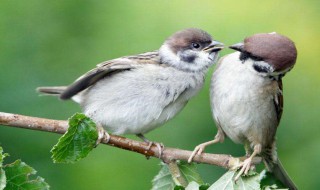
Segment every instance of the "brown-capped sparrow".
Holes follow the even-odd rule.
[[[97,65],[97,67],[84,74],[69,86],[47,87],[39,87],[37,91],[47,94],[57,95],[63,100],[71,99],[80,104],[84,113],[105,129],[119,135],[126,134],[135,134],[145,141],[150,142],[142,135],[160,126],[178,114],[184,107],[189,100],[199,92],[203,85],[205,75],[209,67],[217,60],[219,51],[223,48],[223,44],[213,40],[211,36],[206,32],[202,30],[194,28],[189,28],[175,33],[165,41],[159,50],[131,56],[122,57],[104,62]]]
[[[229,47],[238,51],[228,55],[220,59],[219,63],[212,77],[210,91],[211,108],[218,131],[214,140],[198,145],[189,160],[190,162],[195,155],[200,155],[206,146],[212,144],[223,141],[226,134],[233,141],[237,143],[241,143],[245,145],[247,158],[241,165],[241,170],[235,179],[237,180],[243,173],[247,174],[251,166],[252,160],[256,155],[260,155],[265,163],[268,170],[274,173],[276,177],[291,189],[297,189],[283,168],[278,158],[276,150],[275,139],[276,132],[281,118],[283,107],[283,101],[282,78],[286,73],[292,69],[296,61],[297,51],[294,43],[288,38],[282,35],[275,33],[261,33],[245,38],[244,43],[239,43]]]

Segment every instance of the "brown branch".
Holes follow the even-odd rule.
[[[61,120],[54,120],[27,116],[15,114],[0,112],[0,125],[43,131],[57,133],[61,134],[65,133],[68,127],[68,122]],[[110,135],[110,139],[109,142],[103,141],[101,143],[127,150],[139,153],[149,157],[154,157],[159,158],[159,151],[156,145],[152,145],[149,150],[147,143],[134,140],[119,136],[114,135]],[[244,158],[235,158],[229,155],[221,154],[213,154],[203,153],[203,154],[195,156],[193,160],[199,163],[204,163],[218,166],[230,169],[239,163]],[[177,160],[183,160],[187,161],[190,156],[192,152],[190,151],[168,147],[164,147],[161,159],[168,163]],[[261,158],[256,158],[253,163],[261,163]]]

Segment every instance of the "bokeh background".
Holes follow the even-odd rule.
[[[284,0],[254,1],[250,0],[240,1],[218,1],[204,0],[168,1],[129,0],[113,1],[86,1],[82,0],[50,1],[30,0],[26,1],[10,0],[0,0],[0,111],[57,119],[66,119],[74,113],[80,111],[79,106],[70,101],[60,101],[53,97],[41,97],[34,91],[37,86],[63,85],[69,84],[76,78],[100,62],[121,56],[135,54],[157,49],[167,37],[177,30],[190,27],[202,28],[212,34],[214,38],[228,45],[239,42],[246,36],[261,32],[277,32],[288,36],[295,41],[298,51],[298,58],[296,66],[284,79],[284,88],[285,104],[283,117],[277,135],[279,156],[288,172],[300,189],[318,189],[320,185],[319,177],[320,143],[320,71],[320,65],[318,59],[320,47],[319,39],[320,31],[320,1],[304,0],[298,1]],[[0,126],[0,145],[12,156],[7,159],[8,162],[19,158],[35,168],[40,176],[44,177],[53,190],[82,189],[150,189],[152,179],[160,169],[158,159],[147,160],[141,155],[107,146],[99,146],[85,159],[75,164],[53,164],[49,150],[57,141],[60,135]],[[208,86],[213,67],[208,74],[205,87],[186,107],[179,115],[164,126],[146,135],[149,139],[162,142],[167,146],[192,150],[195,145],[213,138],[216,132],[210,112]],[[244,154],[243,147],[226,139],[225,143],[208,148],[206,152],[225,153],[240,156]],[[199,170],[206,182],[212,183],[226,171],[216,166],[198,165]],[[233,51],[226,49],[220,54],[224,55]]]

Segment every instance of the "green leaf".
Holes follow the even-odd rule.
[[[188,162],[184,161],[179,161],[178,164],[181,174],[184,176],[188,183],[192,182],[193,181],[201,185],[204,184],[203,180],[202,180],[200,175],[197,170],[196,166],[197,165],[193,163],[189,164]]]
[[[208,190],[260,190],[260,182],[259,175],[256,173],[250,173],[250,175],[246,176],[241,176],[235,184],[234,178],[237,174],[239,172],[233,171],[228,171],[219,179],[212,185],[210,186]]]
[[[269,172],[265,170],[264,170],[260,173],[260,177],[261,181],[260,186],[261,186],[263,190],[283,190],[287,189],[283,183],[274,176],[274,174]]]
[[[261,185],[262,189],[267,189],[265,188],[273,189],[271,188],[277,189],[281,189],[281,188],[285,189],[285,185],[283,185],[283,183],[274,176],[274,174],[269,172],[265,170],[263,170],[260,174],[261,181]]]
[[[2,167],[4,158],[8,156],[10,155],[6,153],[3,153],[3,149],[4,148],[0,147],[0,169]]]
[[[56,145],[51,149],[53,161],[56,163],[73,163],[87,156],[88,154],[95,146],[98,135],[96,125],[91,119],[80,113],[76,113],[76,114],[72,116],[69,120],[69,127],[66,133],[61,137]]]
[[[210,186],[208,190],[230,190],[234,189],[233,176],[234,178],[235,172],[233,171],[229,171],[226,173],[214,183],[214,184]]]
[[[182,186],[178,186],[180,185],[176,186],[175,185],[174,190],[184,190],[186,189]]]
[[[5,172],[1,167],[0,169],[0,190],[3,190],[5,188],[6,184],[6,177]]]
[[[199,190],[207,190],[210,186],[211,185],[207,183],[202,185],[199,187]]]
[[[44,181],[44,179],[38,176],[36,179],[29,179],[29,175],[36,174],[36,171],[31,167],[26,164],[20,160],[16,160],[14,163],[6,165],[4,168],[7,180],[7,183],[5,189],[11,190],[12,189],[24,189],[41,190],[45,190],[49,189],[49,185]]]
[[[234,189],[239,190],[260,190],[260,179],[258,173],[252,174],[248,173],[250,174],[247,176],[241,176],[239,180],[237,182],[235,186],[236,188]]]
[[[208,184],[199,185],[197,182],[193,181],[192,182],[191,181],[185,189],[186,190],[206,190],[208,189],[210,185]]]
[[[185,189],[186,190],[199,190],[200,186],[197,182],[193,181],[192,182],[191,181]]]
[[[4,148],[0,147],[0,190],[3,190],[5,188],[6,184],[6,178],[5,171],[2,169],[3,163],[4,158],[8,156],[8,154],[7,153],[3,153],[3,149]]]
[[[275,184],[271,185],[265,186],[261,189],[265,190],[289,190],[287,188],[285,189],[283,188],[279,189],[277,185]]]
[[[161,163],[161,169],[159,173],[155,176],[152,182],[153,184],[152,190],[170,190],[177,189],[181,188],[180,184],[175,183],[170,172],[169,168],[167,164]],[[180,172],[189,184],[190,182],[194,182],[197,184],[203,185],[203,181],[198,173],[196,169],[196,165],[192,163],[192,164],[182,161],[177,161],[177,162]]]
[[[153,185],[152,190],[170,190],[174,189],[176,185],[172,178],[171,174],[167,165],[168,164],[161,163],[161,168],[159,172],[154,178],[152,181]]]

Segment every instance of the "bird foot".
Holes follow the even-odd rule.
[[[99,144],[103,141],[105,141],[107,144],[110,140],[110,136],[103,128],[98,126],[97,128],[98,134],[98,138],[95,144],[95,147],[99,146],[97,145]]]
[[[195,148],[188,160],[188,163],[191,163],[193,159],[196,155],[201,155],[203,151],[204,151],[206,146],[207,146],[206,143],[201,143],[203,144],[200,144],[197,146]]]
[[[158,146],[157,147],[159,151],[159,159],[161,159],[164,148],[164,145],[162,143],[154,142],[149,140],[142,134],[137,134],[137,138],[138,137],[144,141],[144,142],[149,143],[147,149],[148,152],[151,149],[152,145]],[[149,158],[149,156],[145,156],[147,157],[148,160]]]
[[[250,169],[254,169],[255,167],[256,166],[252,165],[252,157],[250,157],[246,159],[245,160],[237,166],[239,167],[237,168],[241,167],[241,169],[237,175],[234,180],[237,181],[240,177],[240,176],[244,174],[247,175]]]
[[[206,146],[207,146],[220,142],[222,142],[224,138],[220,133],[218,133],[215,138],[214,140],[210,141],[200,144],[197,146],[195,148],[188,160],[189,163],[192,162],[193,158],[197,155],[201,155],[204,150],[205,150]]]
[[[159,155],[159,159],[161,159],[163,153],[164,147],[165,146],[161,143],[151,141],[147,142],[149,143],[147,148],[145,148],[149,151],[151,149],[152,145],[158,146],[157,147],[159,151],[158,153]],[[148,159],[149,159],[148,155],[147,158]]]

